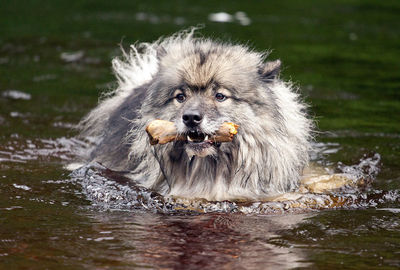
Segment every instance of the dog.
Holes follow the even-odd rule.
[[[246,46],[218,41],[196,36],[192,28],[158,40],[152,43],[140,43],[131,46],[130,52],[123,51],[123,56],[112,60],[113,69],[118,81],[117,89],[105,95],[97,107],[90,112],[79,124],[82,137],[95,137],[96,144],[85,159],[100,163],[113,170],[125,171],[135,183],[164,195],[188,198],[201,198],[212,201],[233,200],[258,200],[297,189],[302,170],[308,163],[313,121],[308,117],[306,104],[302,101],[293,84],[280,79],[281,60],[266,61],[269,52],[256,52]],[[157,118],[174,122],[179,133],[187,136],[187,141],[177,141],[162,145],[150,146],[145,130],[149,122]],[[211,143],[205,139],[217,131],[223,122],[232,122],[239,125],[238,133],[231,143]]]

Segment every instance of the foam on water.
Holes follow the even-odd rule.
[[[343,177],[349,181],[340,184],[338,188],[325,189],[323,192],[319,191],[310,192],[311,188],[305,182],[297,192],[289,193],[263,201],[255,202],[233,202],[229,201],[213,202],[202,200],[192,200],[181,198],[164,197],[157,193],[134,184],[123,173],[110,170],[97,163],[88,164],[74,171],[70,176],[81,185],[83,190],[88,199],[98,208],[108,210],[147,210],[165,213],[187,211],[204,213],[211,212],[219,212],[232,213],[239,212],[247,214],[275,214],[312,211],[326,209],[335,209],[344,208],[348,209],[374,207],[384,203],[399,201],[400,191],[383,191],[368,189],[368,185],[376,175],[379,170],[379,164],[380,158],[379,153],[375,155],[361,159],[359,164],[348,166],[341,164],[337,167],[342,173],[332,175],[331,183]]]
[[[31,94],[27,93],[17,90],[7,90],[3,92],[2,91],[2,96],[6,98],[17,100],[30,100],[31,98]]]
[[[86,142],[73,138],[69,138],[63,137],[55,139],[43,139],[23,140],[16,134],[14,134],[11,140],[0,146],[0,162],[7,162],[24,163],[35,160],[52,159],[56,159],[66,161],[71,161],[75,157],[77,146],[81,146],[84,150],[87,145]]]

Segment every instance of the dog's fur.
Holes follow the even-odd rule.
[[[280,61],[266,62],[267,53],[254,52],[245,46],[217,42],[207,39],[194,37],[193,31],[185,31],[155,42],[132,45],[130,53],[113,60],[113,67],[118,80],[118,88],[105,98],[80,124],[82,136],[95,136],[97,143],[89,158],[115,170],[128,171],[132,181],[166,195],[213,200],[240,199],[259,199],[279,193],[290,191],[296,188],[303,169],[308,162],[308,151],[310,147],[312,121],[305,116],[305,106],[300,100],[292,85],[279,79]],[[146,125],[156,118],[175,122],[179,132],[185,135],[191,128],[183,123],[182,116],[189,111],[199,113],[203,118],[196,130],[206,134],[213,134],[224,121],[240,124],[239,131],[233,142],[196,147],[184,140],[162,145],[150,146],[145,129]],[[228,99],[216,101],[216,93],[222,93]],[[175,97],[182,93],[186,98],[182,103]]]

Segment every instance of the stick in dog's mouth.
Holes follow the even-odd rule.
[[[211,135],[195,132],[190,132],[185,135],[179,134],[178,135],[176,127],[173,122],[162,120],[154,120],[150,122],[146,128],[146,132],[148,133],[150,140],[151,145],[161,144],[165,144],[174,141],[183,140],[187,141],[191,143],[214,142],[214,143],[231,142],[237,133],[238,125],[230,122],[226,122],[222,124],[215,134]]]

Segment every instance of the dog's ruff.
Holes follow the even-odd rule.
[[[210,200],[259,199],[296,189],[303,169],[307,165],[310,146],[312,123],[305,114],[306,106],[301,101],[292,84],[281,80],[278,76],[280,61],[266,62],[267,53],[254,52],[245,46],[218,42],[203,38],[195,38],[193,30],[178,33],[170,37],[160,39],[153,43],[141,43],[132,45],[129,53],[124,52],[123,57],[114,59],[112,63],[118,82],[118,88],[106,95],[97,107],[80,122],[81,136],[95,136],[97,143],[87,160],[100,162],[110,169],[128,171],[132,181],[163,194],[191,198],[204,198]],[[175,122],[179,132],[184,133],[186,128],[182,121],[182,113],[189,105],[204,111],[204,118],[199,128],[205,133],[213,133],[225,121],[239,124],[240,128],[233,142],[210,147],[200,154],[186,142],[175,142],[162,145],[151,146],[145,131],[147,124],[154,119],[161,119]],[[225,102],[212,101],[214,89],[230,96]],[[183,91],[188,97],[187,104],[178,104],[174,98],[176,91]]]

